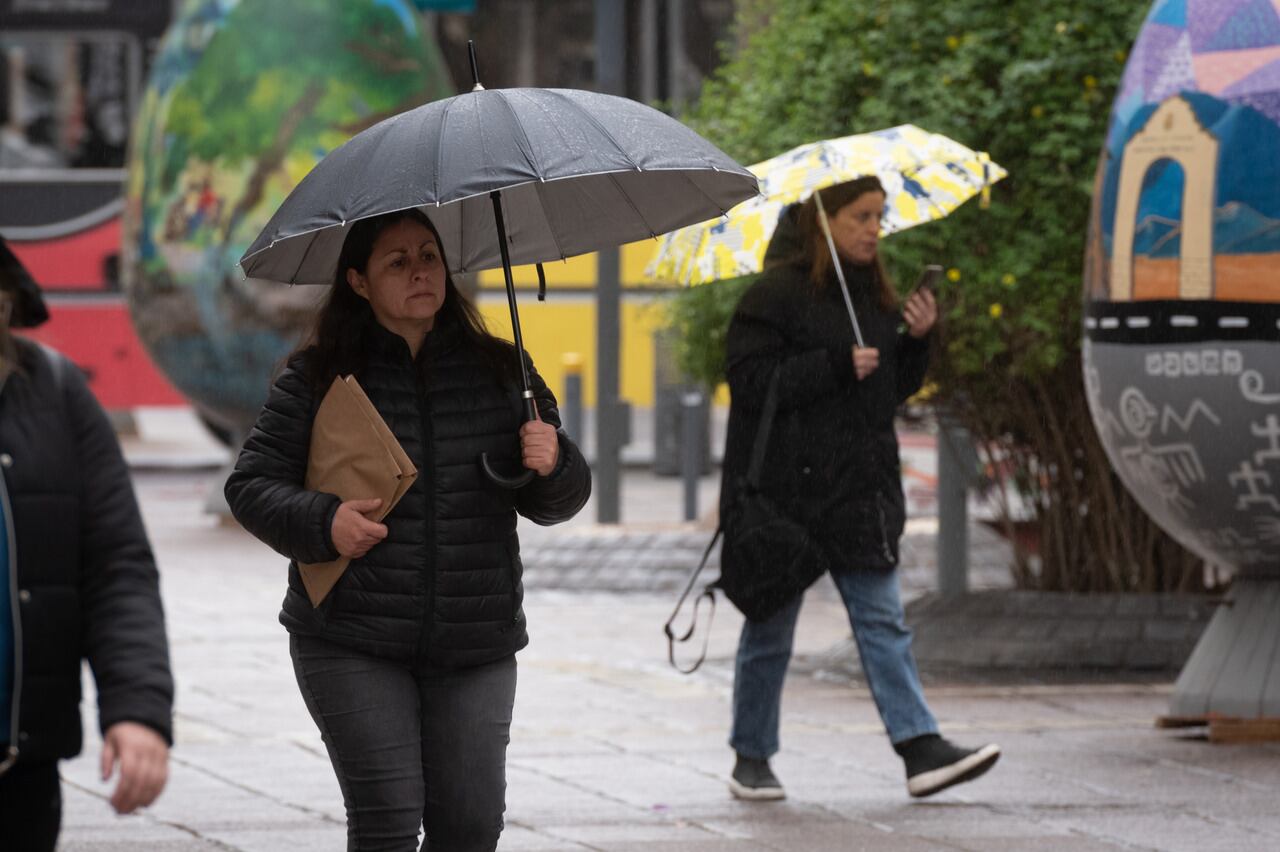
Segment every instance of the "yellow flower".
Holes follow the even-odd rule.
[[[1125,61],[1127,57],[1127,52],[1121,49],[1115,51],[1114,56],[1115,60],[1119,63],[1121,63]]]
[[[1044,108],[1040,105],[1034,105],[1030,111],[1033,118],[1040,119],[1044,114]]]
[[[955,51],[960,45],[960,39],[953,35],[949,35],[946,39],[946,43],[949,49]]]
[[[1083,83],[1086,89],[1093,89],[1097,87],[1098,83],[1097,79],[1091,75],[1086,75],[1083,80]]]
[[[1059,21],[1055,26],[1055,30],[1059,35],[1063,34],[1067,31],[1068,27],[1067,23],[1063,21]]]
[[[942,75],[941,81],[943,85],[949,85],[952,83],[952,79],[950,75]]]
[[[990,305],[989,312],[992,319],[1000,319],[1003,313],[1003,308],[1001,304],[997,302]]]
[[[959,281],[961,277],[961,273],[959,269],[955,268],[950,268],[946,273],[948,280],[954,283]]]
[[[1017,280],[1015,275],[1011,273],[1005,273],[1002,278],[1002,283],[1007,287],[1013,287],[1016,283]]]
[[[863,74],[870,77],[875,75],[875,67],[869,62],[862,62],[862,70]]]

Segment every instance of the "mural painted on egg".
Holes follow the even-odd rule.
[[[1096,182],[1085,273],[1084,365],[1087,395],[1097,430],[1117,473],[1152,517],[1185,545],[1210,562],[1256,573],[1280,569],[1280,0],[1162,0],[1152,7],[1130,55],[1114,107]]]
[[[207,419],[233,435],[245,433],[264,401],[272,375],[308,326],[324,288],[295,288],[243,278],[237,260],[291,189],[329,151],[359,131],[402,110],[454,93],[443,61],[408,0],[195,0],[186,3],[161,45],[135,125],[128,166],[124,243],[124,284],[135,328],[156,364]]]

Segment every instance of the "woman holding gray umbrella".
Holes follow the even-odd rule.
[[[325,562],[344,552],[356,557],[320,609],[312,610],[294,568],[283,619],[291,631],[300,686],[326,738],[347,799],[351,848],[413,848],[420,818],[431,850],[493,849],[501,826],[505,753],[515,679],[513,653],[526,644],[515,514],[549,524],[571,517],[588,497],[590,474],[576,446],[550,428],[558,424],[554,399],[524,355],[512,266],[566,258],[663,233],[725,212],[757,191],[756,177],[688,128],[651,108],[617,97],[568,89],[484,89],[477,81],[473,91],[412,109],[379,123],[328,154],[293,190],[240,261],[249,277],[299,284],[334,282],[334,291],[317,327],[316,347],[296,356],[279,380],[227,486],[230,505],[246,527],[298,562]],[[382,525],[362,517],[373,505],[347,505],[301,488],[317,391],[343,370],[353,370],[420,474]],[[502,267],[515,346],[490,338],[448,275]],[[397,246],[408,266],[384,270]]]
[[[516,681],[515,653],[527,644],[516,515],[549,525],[571,518],[589,498],[591,477],[586,461],[559,427],[555,398],[530,364],[528,377],[539,418],[524,423],[514,347],[488,334],[478,313],[453,284],[439,234],[425,214],[413,208],[359,220],[346,234],[329,296],[321,309],[310,344],[289,358],[225,486],[230,507],[244,527],[293,561],[281,620],[290,633],[290,649],[300,690],[328,748],[346,804],[349,849],[416,849],[420,828],[430,850],[493,850],[503,826],[505,763]],[[420,474],[382,523],[368,518],[379,509],[378,500],[348,500],[304,488],[312,424],[318,404],[336,376],[354,375]],[[297,564],[327,562],[341,556],[352,560],[330,593],[313,608]],[[534,480],[518,490],[489,482],[477,458],[483,453],[507,473],[527,468]]]
[[[762,277],[742,296],[727,337],[728,377],[732,399],[722,479],[721,518],[728,529],[748,487],[768,497],[783,515],[802,524],[814,546],[813,558],[826,563],[846,605],[868,684],[895,750],[904,759],[909,794],[924,797],[985,772],[999,758],[998,746],[964,749],[941,738],[920,686],[899,596],[895,570],[905,513],[894,419],[896,408],[922,385],[937,308],[927,288],[915,291],[901,310],[877,252],[886,194],[876,176],[868,176],[821,190],[803,204],[787,208],[770,244]],[[777,749],[782,688],[802,599],[797,595],[758,604],[769,616],[744,622],[736,659],[731,744],[738,756],[729,787],[736,797],[752,800],[782,799],[785,792],[768,764]],[[751,462],[762,409],[774,409],[763,464]],[[721,582],[732,585],[739,567],[726,543]]]

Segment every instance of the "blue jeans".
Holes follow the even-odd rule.
[[[417,850],[419,828],[426,830],[422,849],[434,852],[493,852],[502,829],[505,803],[505,762],[516,684],[516,662],[514,656],[487,665],[455,670],[417,669],[369,656],[317,638],[294,635],[289,642],[295,673],[307,707],[320,730],[342,791],[348,817],[348,850]]]
[[[911,633],[905,624],[895,571],[852,570],[831,573],[847,608],[862,667],[880,715],[892,743],[897,744],[924,734],[937,733],[937,724],[926,703],[910,647]],[[793,645],[794,632],[803,596],[798,597],[765,622],[744,622],[736,659],[733,704],[733,725],[729,743],[737,753],[747,758],[768,759],[779,750],[779,715],[784,680]]]

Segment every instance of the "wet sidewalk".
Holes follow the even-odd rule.
[[[998,741],[1006,751],[999,765],[980,781],[924,801],[912,801],[866,689],[812,667],[796,666],[784,695],[783,750],[774,763],[790,794],[786,803],[746,804],[733,801],[725,787],[732,656],[741,619],[727,604],[717,610],[708,665],[689,678],[669,669],[661,626],[673,601],[669,583],[587,581],[534,558],[527,604],[532,643],[522,654],[510,758],[507,824],[501,850],[911,850],[1280,849],[1280,816],[1273,805],[1280,786],[1280,746],[1216,746],[1152,729],[1152,720],[1165,709],[1167,683],[976,685],[933,673],[927,695],[946,732],[965,742]],[[318,735],[298,696],[277,614],[285,579],[284,561],[243,532],[200,514],[207,473],[141,473],[135,480],[160,562],[178,690],[175,748],[168,790],[155,806],[141,815],[115,818],[106,802],[112,788],[97,779],[96,715],[86,699],[86,753],[65,765],[64,850],[338,850],[345,847],[341,798]],[[810,592],[795,646],[802,660],[820,655],[849,635],[843,610],[826,585]],[[558,530],[529,532],[529,550],[556,550],[555,536],[588,536],[598,530],[586,521]],[[666,500],[665,482],[632,487],[628,500]],[[908,596],[929,586],[928,568],[903,572]],[[928,517],[915,522],[919,550],[928,552]],[[999,581],[999,567],[977,565],[977,576]],[[635,576],[679,576],[655,564]]]

